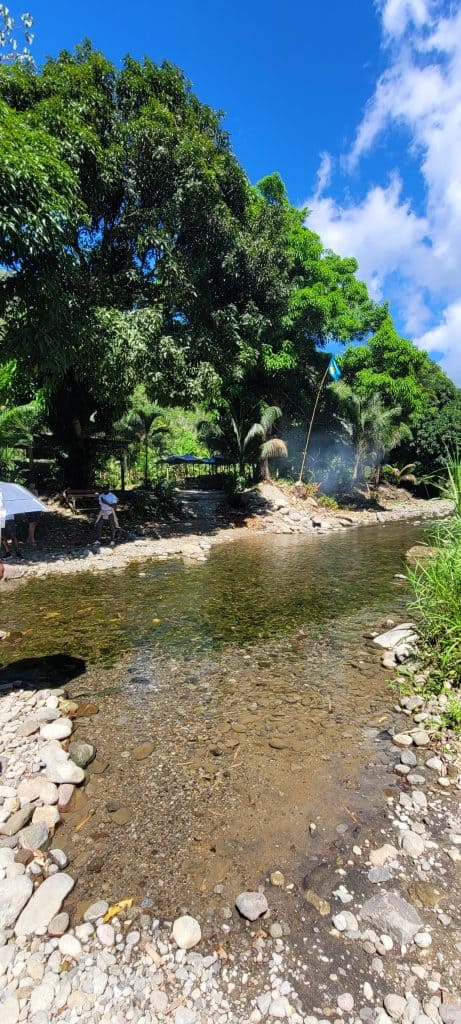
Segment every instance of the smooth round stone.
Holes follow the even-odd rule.
[[[408,749],[403,749],[400,758],[401,763],[410,767],[416,767],[417,763],[417,758],[415,754],[412,750]]]
[[[411,767],[408,765],[399,763],[394,766],[394,772],[400,776],[404,776],[408,775],[411,771]]]
[[[133,759],[137,761],[141,761],[145,759],[150,756],[153,752],[155,748],[153,743],[146,741],[133,749],[132,755]]]
[[[407,1002],[405,998],[395,993],[390,993],[384,997],[384,1007],[389,1015],[393,1020],[400,1020],[404,1014]]]
[[[82,947],[80,942],[74,935],[68,934],[63,934],[59,942],[59,949],[62,955],[70,957],[76,961],[80,958],[82,951]]]
[[[69,807],[75,790],[75,786],[71,784],[61,784],[57,790],[58,796],[58,809],[61,811],[66,811]],[[54,785],[51,782],[50,785]]]
[[[173,937],[179,948],[187,950],[192,948],[198,944],[201,940],[201,930],[199,922],[194,918],[189,915],[183,915],[175,920],[172,931]]]
[[[60,701],[59,706],[61,711],[65,715],[67,715],[75,712],[79,706],[77,702],[71,699],[64,698]]]
[[[54,848],[49,851],[49,855],[54,864],[58,866],[61,870],[65,868],[68,864],[68,858],[66,853],[62,850],[58,848]]]
[[[71,760],[58,760],[49,762],[46,769],[46,774],[48,779],[58,785],[65,784],[73,784],[78,785],[84,781],[85,777],[85,773],[83,769],[78,766]]]
[[[418,730],[412,734],[412,739],[415,746],[420,747],[427,746],[430,744],[431,740],[429,733],[425,730]]]
[[[414,941],[417,946],[422,949],[428,949],[432,944],[432,938],[428,933],[424,932],[418,932],[414,937]]]
[[[41,726],[40,731],[40,735],[43,739],[50,740],[62,740],[67,738],[72,734],[73,724],[69,719],[61,718]]]
[[[61,912],[52,919],[48,927],[48,934],[53,937],[62,937],[69,927],[69,915],[65,912]]]
[[[282,872],[277,870],[272,872],[270,876],[270,881],[273,886],[278,887],[283,887],[285,883],[285,878]]]
[[[85,742],[72,742],[69,746],[69,755],[71,760],[82,769],[86,768],[94,759],[96,755],[96,747],[89,743]]]
[[[413,772],[407,775],[407,780],[411,785],[415,786],[419,786],[424,785],[426,781],[425,776]]]
[[[437,772],[441,772],[443,768],[443,763],[440,757],[435,756],[428,759],[425,763],[428,768]]]
[[[262,893],[256,892],[246,891],[239,894],[236,900],[236,906],[242,916],[250,921],[254,921],[268,911],[268,905],[266,897]]]
[[[273,939],[281,939],[283,936],[283,928],[278,922],[274,922],[274,923],[270,925],[269,932]]]
[[[83,918],[84,922],[92,922],[105,916],[109,907],[108,901],[99,900],[89,906],[84,913]]]
[[[102,924],[97,927],[96,933],[97,937],[101,944],[107,947],[112,947],[115,943],[115,932],[113,927],[109,924]]]
[[[392,741],[395,745],[402,748],[411,747],[413,742],[412,737],[409,735],[404,733],[394,734]]]
[[[58,762],[67,762],[69,759],[67,751],[65,751],[60,742],[56,740],[52,740],[47,743],[40,749],[39,754],[41,760],[45,765],[54,764]]]
[[[419,835],[410,830],[404,833],[402,841],[402,848],[406,854],[414,859],[417,859],[422,856],[425,850],[425,843],[423,838]]]
[[[343,993],[337,996],[337,1004],[340,1009],[348,1013],[352,1012],[354,1005],[354,1000],[353,996],[349,993]]]

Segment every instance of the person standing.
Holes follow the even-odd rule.
[[[104,524],[109,526],[111,533],[111,543],[115,544],[116,530],[119,526],[115,510],[118,500],[115,494],[111,492],[108,486],[104,486],[98,496],[99,512],[95,524],[96,528],[97,542],[100,543]]]
[[[33,547],[36,547],[35,533],[36,527],[42,513],[38,510],[27,514],[28,532],[26,543]],[[34,480],[29,480],[27,486],[30,492],[38,498],[38,492]]]

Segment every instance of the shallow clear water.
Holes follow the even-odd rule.
[[[170,650],[190,654],[218,649],[227,642],[250,643],[258,638],[281,636],[301,625],[326,623],[337,618],[346,619],[365,608],[372,613],[395,601],[396,587],[393,574],[402,570],[404,552],[422,534],[420,529],[404,522],[381,527],[365,528],[310,539],[303,536],[254,536],[238,543],[213,548],[207,562],[186,570],[179,562],[132,564],[121,573],[83,574],[33,579],[10,596],[0,596],[0,619],[2,628],[12,632],[0,651],[3,663],[15,657],[38,656],[58,652],[76,655],[91,663],[115,664],[121,656],[139,649],[148,657]]]
[[[36,579],[0,601],[0,625],[12,634],[1,646],[2,663],[15,677],[47,680],[48,662],[21,665],[21,659],[64,654],[83,659],[78,676],[67,686],[71,696],[95,699],[99,713],[76,721],[76,737],[96,744],[99,756],[88,772],[88,785],[60,829],[59,842],[67,851],[79,881],[72,900],[138,895],[151,900],[158,913],[174,914],[185,902],[199,913],[205,900],[213,915],[216,882],[232,902],[237,891],[257,885],[263,875],[279,866],[299,884],[310,858],[338,839],[337,824],[357,833],[375,811],[377,791],[392,783],[384,730],[391,723],[389,677],[380,666],[379,651],[363,634],[382,625],[389,614],[397,621],[408,617],[406,586],[393,577],[404,569],[404,552],[422,536],[422,530],[405,522],[315,537],[263,535],[212,549],[206,563],[188,569],[176,562],[132,565],[121,573]],[[152,742],[152,754],[140,761],[133,755],[138,743]],[[119,804],[126,813],[125,825],[117,825],[110,808]],[[307,828],[315,821],[317,848]],[[59,662],[52,681],[58,685],[61,680]]]

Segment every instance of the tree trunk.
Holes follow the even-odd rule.
[[[360,444],[358,444],[356,448],[355,456],[355,460],[352,478],[352,483],[355,484],[359,478],[360,465],[361,461],[361,454],[362,456]]]

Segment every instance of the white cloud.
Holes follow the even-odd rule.
[[[401,36],[405,31],[411,22],[418,26],[426,24],[429,20],[429,12],[432,5],[428,0],[385,0],[377,5],[381,8],[382,19],[384,31],[392,36]]]
[[[447,352],[446,365],[461,384],[461,326],[457,313],[461,295],[461,1],[449,5],[441,0],[381,0],[378,4],[382,19],[383,37],[388,55],[388,66],[377,82],[374,93],[366,107],[345,165],[350,170],[396,127],[406,132],[411,153],[418,163],[425,187],[424,210],[417,214],[405,189],[403,170],[397,166],[390,179],[370,188],[358,202],[341,203],[326,194],[332,165],[329,157],[328,172],[323,156],[315,193],[308,203],[311,209],[310,226],[319,232],[326,244],[340,252],[357,255],[361,271],[376,297],[394,299],[408,334],[419,334],[418,344],[429,346],[436,331],[439,348]],[[445,306],[439,325],[431,323],[430,303],[438,309]],[[400,283],[396,294],[396,277]]]
[[[461,359],[461,297],[445,309],[442,320],[437,326],[430,329],[414,340],[417,345],[431,353],[437,353],[444,352],[441,361],[441,365],[448,375],[454,379],[460,381]]]

